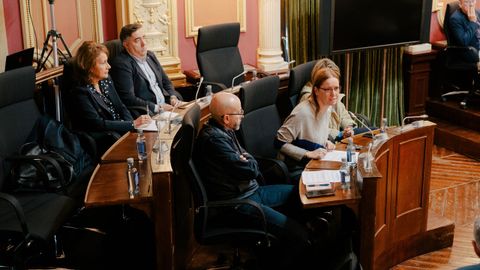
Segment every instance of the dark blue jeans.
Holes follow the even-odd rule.
[[[279,207],[284,205],[291,200],[291,196],[299,196],[294,191],[294,185],[267,185],[263,186],[260,186],[256,192],[247,198],[258,203],[264,212],[267,223],[268,232],[276,236],[280,241],[281,246],[285,247],[284,250],[289,250],[282,255],[277,253],[277,262],[283,261],[282,264],[286,267],[295,260],[299,259],[306,250],[309,245],[308,232],[306,228],[293,219],[274,209],[275,207]],[[250,207],[243,207],[241,210],[244,214],[258,217],[258,213]]]

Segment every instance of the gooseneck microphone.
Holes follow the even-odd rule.
[[[197,100],[199,92],[200,89],[204,79],[203,75],[200,79],[200,81],[199,81],[195,96],[195,103],[197,103]]]
[[[244,75],[249,71],[245,70],[243,72],[237,75],[232,78],[231,89],[233,89],[234,85],[234,81],[238,78]]]
[[[347,111],[350,116],[355,120],[358,122],[370,132],[372,139],[374,139],[375,138],[373,132],[370,127],[367,126],[369,125],[367,125],[353,113],[351,111]]]
[[[405,124],[405,121],[408,119],[424,119],[428,118],[428,115],[426,114],[422,114],[424,115],[412,116],[408,116],[403,118],[402,123],[402,128]]]

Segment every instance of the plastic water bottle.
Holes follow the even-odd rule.
[[[132,198],[134,198],[134,180],[136,170],[134,167],[134,160],[132,157],[128,157],[130,158],[127,158],[127,180],[129,197]]]
[[[341,185],[343,190],[345,190],[350,188],[350,166],[346,158],[342,158],[342,164],[340,169]]]
[[[142,130],[141,129],[137,131],[136,147],[137,147],[138,158],[140,162],[141,162],[147,159],[146,144],[145,137]]]
[[[213,95],[212,88],[212,86],[211,85],[207,85],[206,87],[205,96],[206,102],[210,103]]]
[[[381,133],[385,133],[388,126],[388,124],[387,126],[388,122],[387,118],[382,118],[381,129],[380,128]]]
[[[348,140],[348,145],[346,149],[346,161],[350,163],[354,163],[355,162],[355,158],[356,150],[355,145],[354,145],[352,137],[349,137]]]
[[[257,71],[255,68],[253,71],[252,69],[252,74],[251,81],[257,80],[258,79],[257,76]]]

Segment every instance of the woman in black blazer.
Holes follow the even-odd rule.
[[[148,115],[143,115],[134,120],[127,108],[120,99],[108,74],[110,67],[107,61],[108,57],[108,50],[104,45],[91,41],[86,41],[80,47],[75,58],[74,66],[76,78],[78,82],[78,86],[73,89],[72,96],[72,100],[75,106],[75,126],[84,131],[114,131],[123,134],[139,126],[150,123],[151,119]]]

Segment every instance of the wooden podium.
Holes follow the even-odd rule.
[[[359,206],[360,232],[360,242],[359,253],[362,266],[366,269],[387,269],[405,260],[421,254],[447,247],[452,245],[453,239],[454,224],[436,217],[428,211],[429,204],[430,174],[432,159],[432,149],[435,124],[427,121],[418,121],[419,125],[406,125],[403,129],[399,127],[388,130],[388,138],[376,144],[372,151],[374,161],[370,170],[365,170],[363,159],[359,160],[358,172],[359,178],[358,184],[361,188],[361,198]]]

